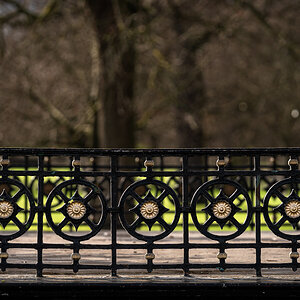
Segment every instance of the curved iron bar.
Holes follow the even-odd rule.
[[[47,247],[61,249],[72,249],[72,268],[75,273],[81,268],[88,269],[109,269],[114,276],[118,269],[127,268],[124,264],[118,263],[118,249],[132,250],[137,247],[135,243],[118,243],[119,232],[124,229],[133,240],[140,240],[138,248],[146,251],[145,264],[134,264],[128,268],[146,269],[149,273],[156,268],[182,268],[186,275],[190,270],[205,267],[223,270],[235,267],[255,268],[258,276],[263,268],[284,266],[280,263],[274,264],[262,263],[261,250],[266,246],[261,240],[261,231],[267,229],[286,242],[279,244],[268,243],[267,248],[276,248],[280,246],[291,249],[290,262],[283,265],[295,271],[299,267],[298,262],[300,207],[298,158],[300,154],[299,148],[260,149],[22,149],[0,149],[2,157],[0,175],[0,229],[1,267],[3,271],[9,268],[25,268],[21,263],[12,264],[7,261],[7,248],[22,247],[22,243],[9,242],[22,236],[32,229],[37,231],[37,243],[25,245],[37,251],[37,264],[28,266],[37,270],[38,277],[46,267],[54,268],[56,265],[43,263],[43,249]],[[111,251],[111,265],[91,266],[80,263],[80,253],[81,249],[107,249]],[[226,250],[232,247],[237,248],[253,248],[256,252],[256,261],[252,264],[228,264]],[[183,264],[165,264],[155,263],[155,252],[162,249],[183,249]],[[191,249],[208,249],[220,249],[215,263],[189,262]],[[48,245],[42,240],[46,229],[45,219],[52,232],[70,243]],[[93,244],[92,238],[101,234],[105,227],[110,231],[111,243],[103,245]],[[256,240],[249,245],[237,240],[247,230],[254,230]],[[182,243],[165,242],[175,231],[182,235]],[[201,243],[189,241],[189,233],[196,229]],[[226,163],[235,157],[246,158],[247,163]],[[97,165],[95,158],[108,158],[109,165]],[[52,165],[51,158],[61,161],[61,165]],[[194,164],[190,158],[199,158],[200,165]],[[93,164],[84,163],[84,158],[92,158]],[[165,163],[164,158],[173,159],[173,163]],[[39,162],[34,167],[29,164],[34,160]],[[131,159],[123,163],[123,157]],[[93,217],[99,209],[98,218]],[[61,268],[70,268],[61,264]],[[88,245],[80,242],[89,241]]]

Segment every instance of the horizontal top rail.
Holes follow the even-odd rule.
[[[295,155],[300,154],[300,147],[295,147],[283,148],[279,147],[277,148],[176,148],[171,149],[169,148],[153,149],[149,148],[145,149],[116,149],[94,148],[0,148],[0,155],[10,154],[15,155],[77,155],[75,154],[84,155],[120,155],[118,156],[127,155],[160,155],[165,154],[170,156],[183,155],[203,155],[207,154],[214,155],[277,155],[286,154]]]

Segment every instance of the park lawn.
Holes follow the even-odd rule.
[[[170,211],[164,214],[164,219],[168,224],[172,223],[174,216],[174,207],[173,202],[166,198],[162,204]],[[245,220],[247,207],[245,200],[239,207],[242,211],[235,214],[235,218],[239,223],[243,224]],[[197,217],[201,225],[204,224],[207,219],[207,215],[203,212],[200,211],[205,207],[203,203],[197,206]],[[236,227],[225,225],[222,230],[219,225],[215,222],[209,229],[215,231],[236,231]],[[4,230],[0,224],[0,231],[14,231],[18,229],[16,225],[11,221]],[[56,213],[52,213],[53,221],[57,224],[63,220],[64,217],[61,213],[57,212]],[[175,189],[176,182],[174,181],[168,182],[172,177],[154,178],[169,184],[171,188]],[[26,198],[24,195],[19,198],[18,204],[21,208],[26,209]],[[174,231],[183,231],[183,215],[181,214],[178,224]],[[53,231],[47,224],[45,213],[42,220],[44,224],[43,229],[45,231]],[[189,213],[189,230],[192,231],[197,230],[193,223],[191,215]],[[37,214],[36,214],[32,225],[29,230],[33,231],[37,231]],[[161,227],[157,222],[152,226],[151,231],[162,231]],[[33,196],[36,200],[38,196],[37,185],[37,179],[34,183],[36,186],[33,190]],[[262,213],[261,218],[262,230],[268,230]],[[89,226],[84,224],[79,227],[78,231],[84,231],[89,230]],[[55,182],[60,178],[56,176],[51,176],[44,181],[50,181]],[[139,229],[140,231],[149,230],[148,226],[143,222]],[[18,216],[21,222],[25,222],[26,215],[21,213]],[[27,176],[27,183],[31,184],[35,177]],[[261,188],[261,198],[263,199],[266,193],[265,189]],[[272,202],[274,206],[278,205],[282,202],[278,199]],[[283,225],[285,229],[292,229],[292,226],[288,223]],[[25,176],[21,176],[18,178],[24,185],[25,181]],[[67,224],[65,228],[68,230],[72,227]],[[46,203],[47,197],[44,197],[44,206]],[[253,230],[249,225],[247,230]],[[66,177],[63,179],[65,180],[72,179]],[[253,213],[252,220],[256,219]],[[135,179],[136,181],[141,179],[140,177]],[[13,170],[23,170],[17,168]],[[152,194],[155,194],[154,189]],[[171,169],[166,171],[172,171]]]

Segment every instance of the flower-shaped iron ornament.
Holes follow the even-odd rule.
[[[146,219],[153,219],[157,216],[159,212],[159,208],[158,204],[154,201],[150,201],[152,200],[145,202],[141,205],[140,210],[142,217],[144,217]]]
[[[291,224],[294,229],[297,229],[300,222],[300,198],[298,194],[298,189],[296,188],[300,183],[300,178],[288,178],[278,182],[272,186],[270,188],[265,196],[264,201],[264,207],[263,211],[265,220],[268,226],[274,234],[283,238],[294,241],[296,240],[300,240],[300,235],[298,230],[293,231],[291,230],[284,230],[288,228],[282,226],[284,225]],[[280,200],[281,204],[274,208],[273,202]],[[279,219],[274,217],[274,213],[275,211],[275,217],[278,212],[281,216]],[[286,191],[290,191],[290,193],[286,196]]]
[[[285,221],[289,221],[292,226],[296,229],[297,225],[300,220],[300,199],[297,193],[293,188],[292,190],[288,196],[286,197],[278,191],[277,195],[282,202],[281,204],[274,209],[275,212],[279,212],[283,216],[282,217],[275,225],[275,226],[280,227]]]
[[[163,227],[167,226],[165,222],[162,218],[162,215],[168,211],[168,210],[170,210],[163,206],[161,202],[163,201],[165,197],[161,197],[155,198],[152,194],[150,190],[149,189],[146,195],[143,199],[139,198],[138,204],[133,208],[129,210],[135,212],[138,216],[138,222],[140,222],[144,221],[147,225],[150,231],[155,222],[158,221]]]
[[[46,205],[46,215],[48,223],[55,233],[65,239],[73,241],[79,241],[86,240],[95,235],[103,226],[107,215],[106,200],[101,190],[93,184],[84,180],[69,180],[61,183],[52,190],[48,197]],[[70,223],[73,225],[77,232],[80,225],[84,223],[90,228],[90,232],[74,236],[63,232],[63,228]],[[53,207],[52,203],[59,198],[65,204],[55,211],[51,211]],[[100,212],[96,211],[92,202],[98,207],[101,207],[101,213],[100,220],[94,222],[93,216],[100,213]],[[64,218],[58,225],[53,216],[57,212],[61,213]],[[70,190],[74,190],[73,194],[70,194]],[[86,195],[81,195],[82,193]]]
[[[238,227],[236,220],[234,218],[235,213],[241,209],[236,206],[235,206],[233,202],[236,198],[237,195],[233,195],[229,197],[224,193],[223,189],[221,189],[217,197],[215,198],[211,197],[209,198],[210,202],[208,206],[203,209],[203,210],[211,216],[211,221],[215,221],[219,224],[222,229],[229,220]]]
[[[74,226],[77,232],[79,226],[81,225],[83,221],[84,221],[89,224],[90,227],[94,226],[90,222],[88,218],[88,216],[96,212],[88,203],[87,199],[81,197],[78,191],[79,190],[76,190],[73,195],[67,203],[66,203],[59,209],[56,210],[60,212],[66,217],[66,220],[70,221]]]
[[[237,182],[226,179],[216,179],[204,183],[204,184],[199,187],[193,196],[191,204],[191,213],[193,221],[197,229],[207,237],[220,241],[225,241],[236,237],[245,231],[251,220],[252,212],[252,203],[247,191]],[[215,222],[223,229],[226,224],[230,223],[236,227],[236,232],[227,235],[223,234],[219,235],[219,234],[210,232],[210,226]],[[245,201],[247,205],[247,210],[243,216],[246,216],[244,222],[238,221],[235,216],[237,212],[242,211],[234,202],[241,204]],[[208,217],[204,223],[200,222],[198,218],[201,212],[205,212]],[[224,192],[224,187],[233,192],[230,195]],[[219,190],[218,196],[214,197],[211,191],[215,191]],[[201,209],[204,200],[207,204],[205,208]]]
[[[87,210],[85,205],[82,202],[78,201],[74,201],[71,203],[69,203],[66,210],[68,215],[73,219],[78,220],[82,218],[86,213]]]
[[[300,217],[300,201],[298,200],[291,200],[287,202],[284,208],[285,212],[287,216],[293,219],[298,218]]]
[[[120,219],[123,226],[131,235],[139,239],[144,240],[149,242],[164,238],[174,230],[178,222],[180,214],[180,204],[177,196],[174,190],[164,183],[163,182],[151,179],[146,179],[144,180],[138,181],[130,185],[124,192],[121,197],[119,205],[120,209]],[[145,235],[136,231],[143,222],[148,226],[150,232],[154,224],[158,224],[162,228],[162,232]],[[174,220],[169,224],[164,218],[164,213],[168,213],[169,220]],[[132,205],[132,200],[135,200],[137,204],[128,210],[128,206]],[[156,196],[153,195],[153,191],[161,191]],[[169,204],[172,209],[167,208],[164,201]]]
[[[6,178],[7,179],[0,179],[0,186],[5,188],[0,189],[0,223],[4,230],[0,232],[0,238],[4,238],[7,240],[11,240],[16,238],[20,236],[27,231],[31,224],[34,218],[35,213],[35,209],[34,200],[32,195],[29,191],[20,181]],[[19,212],[24,210],[18,204],[22,203],[26,205],[29,209],[29,213],[25,219],[25,221],[22,213],[22,221],[20,221],[18,217]],[[5,229],[9,223],[16,226],[19,229],[13,230],[8,233]]]
[[[229,201],[223,200],[221,200],[214,204],[213,203],[212,211],[215,217],[216,217],[219,219],[224,219],[228,218],[232,210],[231,205],[227,202]]]
[[[16,219],[16,215],[23,209],[19,207],[15,201],[15,199],[9,195],[6,191],[4,189],[0,195],[0,222],[4,229],[8,223],[13,219],[13,223]]]
[[[0,218],[2,219],[6,219],[10,217],[13,214],[14,208],[12,203],[8,201],[4,200],[3,201],[0,197]]]

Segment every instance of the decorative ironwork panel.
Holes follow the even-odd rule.
[[[138,239],[144,240],[150,242],[157,240],[162,239],[171,233],[175,228],[178,222],[180,214],[180,204],[175,192],[169,186],[162,182],[151,179],[138,181],[129,186],[124,192],[120,200],[120,219],[123,226],[130,234]],[[137,230],[143,221],[145,223],[150,231],[155,223],[158,223],[160,227],[162,227],[163,231],[152,235],[145,235],[137,232]],[[173,207],[174,214],[172,214],[170,223],[165,221],[164,216],[170,209],[165,206]],[[128,221],[128,214],[132,213],[136,216],[133,222]],[[131,208],[127,202],[135,202]],[[164,202],[168,202],[166,206]],[[169,213],[167,217],[171,217]]]
[[[90,182],[82,180],[68,180],[55,187],[50,193],[47,199],[46,210],[46,215],[48,223],[55,233],[65,239],[73,241],[80,241],[89,239],[100,231],[105,221],[107,213],[106,205],[106,201],[103,194],[99,188]],[[78,232],[79,227],[84,223],[89,226],[90,232],[81,235],[72,236],[67,233],[63,232],[64,227],[70,222]],[[51,210],[54,199],[59,199],[58,201],[61,205],[56,211],[61,215],[62,219],[57,225],[55,221]],[[100,214],[99,220],[95,221],[95,215],[97,215]]]
[[[209,238],[220,241],[223,241],[235,238],[244,232],[247,228],[251,220],[252,212],[252,203],[247,191],[239,184],[233,181],[224,179],[215,179],[217,180],[212,180],[205,183],[197,190],[192,199],[191,210],[192,217],[195,225],[200,232]],[[219,235],[216,233],[210,233],[209,228],[213,222],[216,222],[222,230],[226,224],[229,223],[236,227],[236,231],[233,233],[225,235]],[[197,203],[204,198],[208,204],[202,211],[206,212],[210,217],[201,225],[197,214]],[[245,201],[247,206],[247,211],[245,220],[241,224],[236,217],[239,211],[241,211],[240,204]],[[218,194],[215,198],[209,191],[213,189],[218,191]],[[225,187],[229,188],[230,192],[229,194],[225,192]]]
[[[36,209],[32,195],[26,187],[21,183],[19,181],[7,178],[2,178],[0,181],[0,186],[2,186],[2,190],[0,196],[0,223],[4,229],[10,224],[14,224],[14,230],[7,233],[1,231],[0,235],[0,239],[5,240],[5,241],[14,239],[24,234],[30,227],[32,223],[35,213]],[[28,218],[24,218],[22,222],[19,217],[22,216],[22,212],[24,209],[24,201],[27,205],[29,203],[30,210],[30,214]]]
[[[294,271],[299,268],[300,212],[300,172],[298,164],[300,148],[234,149],[27,149],[1,148],[0,153],[0,264],[2,272],[11,269],[34,269],[39,277],[49,269],[71,270],[105,270],[115,276],[119,270],[129,269],[144,270],[148,272],[158,269],[181,269],[187,275],[191,270],[216,269],[222,271],[235,268],[255,269],[258,277],[265,268],[289,268]],[[291,249],[284,263],[264,261],[262,252],[278,249]],[[254,258],[246,263],[235,261],[232,251],[236,249],[242,251],[250,249],[255,253]],[[70,251],[68,262],[55,263],[46,259],[54,251]],[[33,251],[37,262],[27,263],[17,253],[11,261],[10,252],[21,253],[24,249]],[[88,264],[88,251],[93,251],[101,261],[97,264]],[[180,256],[164,261],[164,251],[178,251]],[[280,238],[280,242],[263,242],[264,233]],[[122,261],[121,251],[131,256],[131,263]],[[211,261],[206,260],[205,254],[216,253]],[[246,233],[251,232],[252,240],[245,242]],[[110,253],[105,262],[101,260],[105,251]],[[137,251],[143,251],[142,260],[138,260]]]
[[[300,182],[300,178],[287,178],[289,179],[282,180],[274,184],[268,191],[264,199],[264,216],[269,228],[277,235],[285,239],[292,240],[300,240],[300,232],[297,233],[298,226],[300,219],[300,199],[298,191],[298,185]],[[297,231],[295,232],[289,230],[288,229],[289,233],[284,232],[284,227],[288,227],[292,226]],[[276,211],[279,215],[279,219],[272,220],[269,216],[275,213]],[[278,206],[270,205],[271,202],[276,203],[276,201]]]

